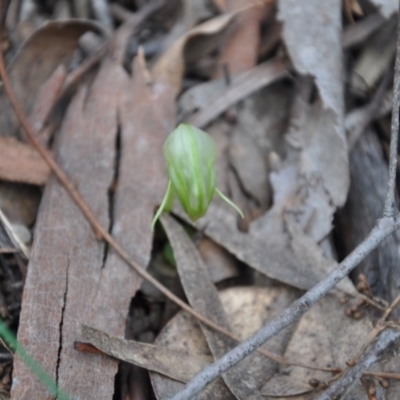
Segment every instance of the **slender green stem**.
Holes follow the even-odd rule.
[[[243,219],[244,217],[244,215],[241,209],[228,198],[217,188],[216,187],[215,191],[221,198],[238,212]]]
[[[151,223],[151,229],[153,232],[155,224],[160,216],[164,210],[168,211],[172,207],[173,199],[174,195],[172,187],[171,180],[169,180],[167,190],[162,202],[155,215]]]

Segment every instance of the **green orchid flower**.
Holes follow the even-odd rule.
[[[207,133],[189,124],[180,124],[169,136],[165,142],[163,150],[167,163],[168,174],[169,180],[167,190],[162,203],[152,221],[151,228],[154,229],[154,225],[163,211],[170,211],[172,207],[175,196],[178,198],[184,210],[193,223],[205,215],[215,193],[231,206],[243,217],[243,212],[216,187],[215,161],[216,157],[216,146],[211,136]]]

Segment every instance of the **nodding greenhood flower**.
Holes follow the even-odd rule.
[[[230,205],[243,217],[242,211],[230,200],[216,188],[216,175],[215,170],[216,148],[214,141],[209,134],[189,124],[180,124],[169,136],[164,145],[164,155],[166,159],[169,179],[167,191],[161,205],[153,219],[151,226],[152,230],[156,222],[163,211],[169,211],[172,207],[173,201],[176,194],[184,210],[192,221],[193,223],[205,214],[215,193]]]

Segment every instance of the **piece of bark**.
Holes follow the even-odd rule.
[[[117,370],[117,363],[113,360],[77,353],[73,347],[74,340],[79,340],[80,323],[85,322],[98,327],[107,327],[112,321],[115,306],[111,301],[101,314],[93,309],[95,298],[102,295],[109,301],[112,293],[117,297],[122,295],[110,286],[106,292],[101,292],[100,282],[103,274],[105,245],[97,240],[90,226],[65,190],[55,178],[51,178],[45,190],[36,227],[33,249],[24,290],[18,338],[22,345],[71,396],[84,399],[111,399],[114,391],[114,376]],[[64,121],[55,149],[60,166],[66,171],[103,226],[109,226],[109,203],[108,190],[113,180],[115,159],[115,136],[117,132],[117,107],[123,84],[121,67],[110,59],[105,61],[92,86],[81,88],[73,100]],[[15,358],[12,399],[32,399],[32,393],[35,398],[46,399],[53,398],[20,359]]]
[[[367,235],[375,224],[377,219],[382,216],[383,205],[386,193],[388,174],[388,166],[384,159],[381,147],[374,133],[369,130],[362,136],[350,155],[351,185],[347,202],[340,215],[340,239],[347,254],[355,248]],[[355,270],[356,277],[361,273],[365,274],[374,294],[386,300],[391,301],[399,294],[400,278],[398,272],[398,266],[400,262],[400,233],[396,231],[383,241],[381,245],[364,259]],[[395,315],[400,315],[397,307],[394,311]]]
[[[165,162],[162,155],[162,147],[168,134],[173,128],[175,121],[174,99],[175,91],[166,91],[161,95],[154,97],[151,88],[147,83],[147,71],[144,67],[144,60],[139,56],[134,63],[132,80],[126,83],[119,103],[120,117],[120,157],[118,183],[114,196],[112,234],[117,241],[130,255],[134,260],[144,267],[148,265],[151,254],[153,235],[151,228],[151,222],[156,206],[161,203],[166,188],[167,180],[165,169]],[[113,332],[118,331],[121,336],[124,331],[126,315],[131,300],[144,280],[128,267],[115,252],[110,252],[107,256],[99,286],[101,289],[93,307],[100,313],[107,312],[113,314],[107,326],[97,328]],[[110,303],[103,298],[110,289],[111,284],[115,293],[119,293],[118,306],[110,310]],[[121,313],[121,309],[126,309],[126,313]]]

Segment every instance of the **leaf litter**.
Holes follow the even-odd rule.
[[[227,1],[186,5],[180,17],[161,2],[152,8],[127,11],[128,20],[115,31],[106,48],[72,86],[70,93],[63,92],[68,73],[82,61],[78,40],[85,31],[93,31],[98,43],[106,30],[95,21],[55,20],[37,29],[9,66],[10,80],[25,111],[42,137],[97,217],[135,261],[146,268],[157,257],[156,267],[180,281],[183,289],[175,288],[197,311],[243,340],[323,278],[367,234],[382,208],[387,163],[382,154],[388,134],[387,115],[377,113],[375,129],[360,136],[350,155],[345,134],[345,115],[368,103],[368,98],[391,67],[394,45],[386,41],[385,50],[378,43],[395,22],[381,23],[376,12],[389,19],[398,7],[395,1],[370,1],[376,8],[360,3],[346,9],[345,30],[367,29],[355,39],[343,49],[341,2],[333,0],[313,1],[302,4],[288,0],[251,5],[244,1]],[[25,229],[31,229],[34,235],[28,268],[14,255],[0,256],[2,269],[14,262],[26,276],[18,333],[20,342],[73,398],[113,398],[117,359],[151,370],[151,381],[157,398],[170,398],[202,368],[234,347],[237,341],[196,322],[186,311],[172,316],[170,305],[161,312],[165,299],[144,289],[143,282],[107,244],[99,241],[65,191],[29,145],[22,142],[24,135],[2,92],[1,136],[13,136],[2,140],[0,167],[1,180],[45,186],[36,223],[25,217]],[[396,234],[375,251],[357,270],[297,323],[268,342],[264,348],[276,354],[278,362],[255,352],[207,388],[200,398],[315,398],[336,377],[332,370],[346,370],[346,362],[360,350],[384,304],[399,295],[394,267],[397,263],[398,242]],[[174,209],[181,222],[162,216],[166,236],[159,227],[154,238],[149,228],[153,213],[160,202],[167,183],[162,148],[166,137],[182,119],[208,131],[216,140],[218,152],[217,171],[218,186],[245,210],[245,221],[240,221],[218,200],[194,227],[184,225],[182,210]],[[50,398],[18,356],[14,361],[12,398]],[[19,201],[7,206],[4,199],[14,186],[6,181],[0,195],[0,206],[13,216],[10,222],[16,226],[23,215]],[[127,314],[137,315],[133,301],[142,295],[152,323],[145,328],[145,318],[127,319]],[[73,343],[87,341],[114,358],[75,351]],[[374,371],[397,372],[399,360],[395,357],[386,365],[376,363]],[[350,392],[355,399],[366,395],[362,382],[357,382]],[[394,399],[398,382],[393,379],[383,398]],[[126,59],[132,41],[141,44],[133,59]],[[149,392],[150,386],[136,377],[131,385]],[[34,195],[18,188],[21,201]],[[117,381],[125,393],[133,398],[132,390]],[[335,229],[336,213],[347,203]],[[56,116],[60,122],[46,128],[46,124]],[[139,343],[135,335],[155,344]],[[385,54],[375,63],[377,49]],[[360,122],[372,120],[360,112]],[[351,55],[353,64],[342,62]],[[174,255],[165,256],[169,245]],[[19,159],[14,168],[11,159]],[[351,301],[343,305],[344,296]]]

